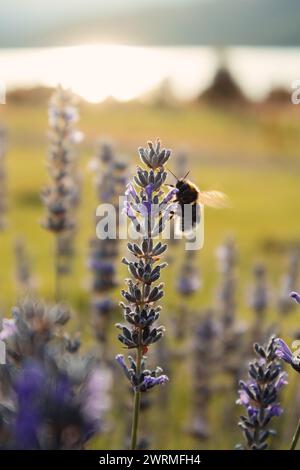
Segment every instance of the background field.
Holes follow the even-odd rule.
[[[242,322],[250,318],[250,312],[245,303],[246,288],[251,278],[251,267],[256,260],[265,261],[274,298],[279,288],[281,275],[286,265],[286,256],[292,247],[300,243],[299,222],[300,206],[299,161],[300,143],[300,108],[289,104],[284,106],[252,105],[239,107],[215,108],[202,104],[169,107],[147,106],[137,103],[121,104],[109,102],[99,105],[82,104],[79,127],[86,136],[80,150],[80,161],[83,179],[82,201],[79,214],[76,254],[73,274],[65,280],[64,297],[74,310],[73,330],[80,329],[86,340],[85,348],[93,346],[89,316],[89,273],[87,267],[88,242],[94,233],[93,219],[96,202],[94,187],[88,163],[94,152],[98,137],[107,137],[114,140],[117,152],[129,161],[133,172],[138,160],[136,148],[159,136],[164,146],[174,150],[173,170],[176,154],[183,149],[187,151],[192,178],[202,189],[218,189],[228,193],[233,206],[225,210],[206,209],[205,218],[205,247],[197,256],[203,277],[203,287],[189,302],[188,308],[198,311],[215,303],[215,284],[218,277],[214,253],[216,248],[229,233],[235,237],[239,251],[239,316]],[[7,105],[0,107],[0,121],[9,130],[9,148],[7,158],[8,190],[8,227],[0,236],[0,303],[4,316],[8,316],[10,308],[21,294],[14,281],[15,264],[13,246],[17,237],[24,237],[32,263],[33,276],[37,279],[37,294],[51,301],[53,297],[52,236],[39,226],[44,212],[38,195],[47,181],[45,158],[47,147],[47,102],[14,104],[8,100]],[[178,362],[169,385],[169,408],[163,425],[157,414],[149,414],[148,423],[152,421],[155,438],[152,447],[175,448],[203,447],[230,448],[240,439],[238,430],[233,425],[230,431],[221,432],[218,410],[224,408],[224,397],[217,394],[211,413],[217,436],[208,442],[199,443],[183,432],[190,415],[191,373],[184,360]],[[175,288],[176,275],[185,254],[180,244],[172,252],[177,249],[174,265],[163,274],[166,285],[165,310],[169,320],[181,301]],[[121,438],[120,413],[126,414],[126,410],[116,407],[113,411],[117,418],[113,422],[111,431],[93,445],[119,447]],[[299,322],[299,312],[289,317],[284,326],[288,336],[291,328],[297,329]],[[112,331],[112,351],[121,350]],[[277,317],[275,310],[270,309],[267,316],[270,322]],[[165,338],[174,346],[172,331]],[[124,271],[120,267],[120,285]],[[119,299],[118,288],[113,296]],[[293,411],[287,408],[287,416]],[[159,400],[157,392],[153,395]]]

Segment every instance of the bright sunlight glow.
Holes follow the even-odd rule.
[[[174,95],[179,99],[192,99],[210,84],[217,66],[217,57],[214,49],[207,47],[140,47],[120,45],[102,45],[98,44],[68,47],[23,49],[0,49],[1,80],[8,90],[16,87],[55,86],[59,83],[70,88],[89,102],[100,102],[110,97],[120,101],[127,101],[146,94],[169,78]],[[300,77],[300,50],[296,48],[292,50],[282,52],[280,49],[230,48],[226,52],[227,64],[246,94],[255,99],[260,99],[274,86],[285,86],[289,88],[294,79]]]

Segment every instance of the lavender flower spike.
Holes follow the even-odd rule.
[[[246,415],[240,418],[239,425],[242,430],[246,440],[248,450],[265,450],[268,446],[268,439],[275,432],[269,428],[269,424],[272,418],[280,415],[283,411],[278,402],[279,393],[282,388],[287,382],[287,375],[283,370],[277,358],[276,347],[277,340],[273,337],[265,348],[257,344],[253,345],[258,359],[250,363],[248,371],[249,378],[246,382],[240,381],[239,397],[237,404],[244,406],[246,410]],[[243,448],[241,445],[237,447]]]
[[[123,258],[123,262],[127,265],[131,278],[127,282],[127,290],[121,290],[126,303],[121,303],[124,313],[125,324],[117,324],[120,331],[118,338],[127,349],[136,349],[135,357],[128,357],[131,366],[127,366],[123,356],[118,355],[116,359],[123,369],[134,391],[134,409],[131,442],[131,448],[135,450],[137,443],[137,434],[141,392],[145,392],[154,386],[166,383],[168,379],[165,375],[160,375],[161,369],[157,368],[153,371],[146,369],[146,353],[151,345],[160,340],[164,333],[164,326],[153,326],[159,318],[161,308],[156,304],[164,296],[163,283],[158,283],[161,271],[166,265],[166,263],[157,264],[161,255],[166,251],[167,245],[154,240],[156,236],[162,233],[166,225],[171,208],[174,204],[173,199],[174,192],[169,192],[164,186],[167,176],[164,166],[170,158],[171,150],[161,149],[159,139],[155,144],[148,142],[148,149],[139,148],[139,154],[142,162],[146,168],[138,167],[136,175],[128,187],[126,194],[125,212],[131,221],[140,237],[140,243],[128,243],[128,251],[136,258],[132,261]]]
[[[50,181],[48,185],[42,192],[42,198],[46,211],[46,216],[42,226],[53,233],[55,237],[54,260],[55,258],[55,299],[58,303],[61,299],[61,274],[65,273],[68,269],[62,254],[67,255],[67,257],[72,255],[72,232],[75,228],[76,224],[74,218],[74,209],[78,201],[78,176],[75,170],[76,166],[75,150],[76,144],[80,139],[81,133],[75,128],[75,124],[78,119],[77,102],[77,98],[70,90],[66,90],[59,86],[52,95],[49,105],[49,149],[47,159],[47,164]]]

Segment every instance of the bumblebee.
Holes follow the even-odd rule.
[[[181,218],[181,228],[182,232],[194,229],[199,223],[201,219],[201,206],[206,205],[211,207],[220,208],[228,206],[228,198],[224,193],[217,191],[201,191],[194,183],[187,179],[189,172],[182,178],[178,178],[169,170],[177,180],[177,182],[175,186],[178,191],[176,194],[174,201],[178,203],[179,207],[179,215]],[[172,216],[177,215],[173,211]],[[174,185],[170,185],[168,186],[174,187]]]

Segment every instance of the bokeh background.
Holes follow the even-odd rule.
[[[127,162],[131,174],[138,161],[136,149],[150,139],[161,138],[163,145],[173,149],[172,171],[190,170],[190,176],[201,189],[219,189],[230,196],[231,208],[223,210],[207,209],[205,215],[205,246],[192,260],[200,283],[191,295],[184,295],[177,286],[186,256],[182,243],[173,243],[169,250],[170,269],[164,273],[166,292],[163,312],[168,330],[162,366],[170,370],[171,380],[163,398],[157,392],[143,419],[149,429],[151,447],[170,448],[232,448],[241,438],[236,424],[239,413],[235,401],[236,375],[219,370],[211,379],[209,400],[204,404],[207,436],[190,431],[198,387],[195,380],[194,318],[201,319],[208,308],[220,315],[220,297],[216,294],[223,278],[217,267],[216,250],[229,237],[234,238],[238,254],[234,270],[235,285],[234,320],[236,327],[249,332],[257,320],[249,299],[249,286],[253,282],[253,266],[261,262],[266,268],[268,300],[258,333],[283,331],[293,339],[299,324],[299,313],[288,306],[287,312],[280,309],[280,296],[287,295],[289,277],[294,268],[293,287],[297,289],[297,258],[300,247],[299,217],[300,209],[299,161],[300,143],[300,106],[291,103],[292,83],[300,77],[300,6],[298,0],[199,0],[113,1],[77,0],[59,1],[11,0],[1,5],[0,32],[0,81],[6,88],[6,104],[0,105],[0,125],[7,130],[8,144],[5,163],[7,179],[7,225],[0,235],[0,300],[2,315],[7,317],[11,308],[25,291],[16,280],[17,262],[14,248],[17,239],[22,239],[27,251],[32,279],[29,291],[49,301],[53,301],[52,236],[39,225],[43,214],[40,192],[47,182],[45,159],[47,151],[47,105],[53,89],[58,83],[73,90],[80,98],[80,120],[77,126],[86,136],[78,151],[82,185],[75,250],[71,274],[64,278],[64,299],[75,310],[71,331],[81,330],[85,350],[95,346],[90,317],[90,274],[87,264],[89,241],[95,234],[94,217],[97,200],[89,163],[96,151],[99,137],[112,141],[118,158]],[[126,405],[114,404],[109,429],[91,446],[116,448],[122,446],[126,432]],[[110,334],[110,349],[112,358],[119,347],[112,327]],[[240,377],[246,374],[245,361],[238,366]],[[287,406],[287,419],[293,420],[294,411]],[[120,285],[126,273],[119,263]],[[119,287],[111,293],[115,301],[119,300]],[[243,358],[251,356],[251,345],[243,353]],[[283,425],[282,434],[290,435]],[[185,329],[182,338],[177,329]]]

